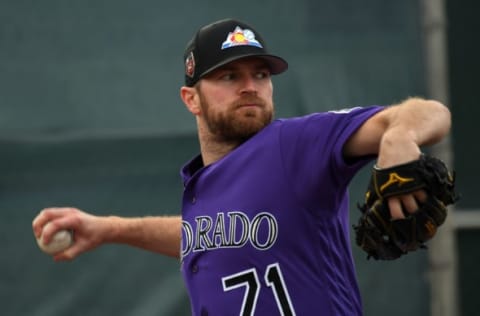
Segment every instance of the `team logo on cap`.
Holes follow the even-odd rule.
[[[194,57],[193,52],[190,52],[190,53],[186,59],[185,62],[185,71],[186,75],[192,78],[193,78],[195,71],[195,61]]]
[[[222,44],[221,49],[225,49],[237,46],[253,46],[263,48],[259,41],[255,40],[255,35],[252,30],[247,29],[243,29],[237,26],[234,31],[228,34],[226,40]]]

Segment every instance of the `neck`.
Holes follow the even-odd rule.
[[[225,156],[239,146],[242,142],[233,142],[223,141],[214,136],[210,135],[202,135],[202,133],[199,133],[199,137],[200,149],[204,166],[211,164],[219,160]]]
[[[199,141],[200,145],[200,149],[204,166],[211,164],[219,160],[225,156],[239,146],[244,140],[230,140],[226,139],[220,135],[220,136],[213,134],[209,131],[208,127],[203,124],[199,122],[199,124],[197,124]]]

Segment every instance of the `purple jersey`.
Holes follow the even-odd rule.
[[[182,172],[185,188],[183,200],[182,271],[190,297],[193,315],[298,315],[362,315],[362,309],[350,245],[349,204],[347,187],[354,174],[369,160],[365,159],[347,165],[342,156],[342,146],[364,121],[379,111],[381,106],[313,114],[302,117],[274,121],[253,137],[218,161],[206,167],[202,167],[201,158],[197,157],[184,166]]]

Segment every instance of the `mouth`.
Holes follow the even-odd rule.
[[[258,104],[254,103],[250,103],[246,104],[242,104],[237,107],[239,108],[249,108],[262,107]]]
[[[237,108],[263,108],[264,106],[264,102],[261,100],[242,100],[238,103]]]

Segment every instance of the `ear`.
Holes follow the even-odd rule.
[[[198,94],[195,88],[191,87],[183,86],[180,90],[180,96],[187,108],[191,113],[195,115],[199,115],[201,111],[199,99]]]

